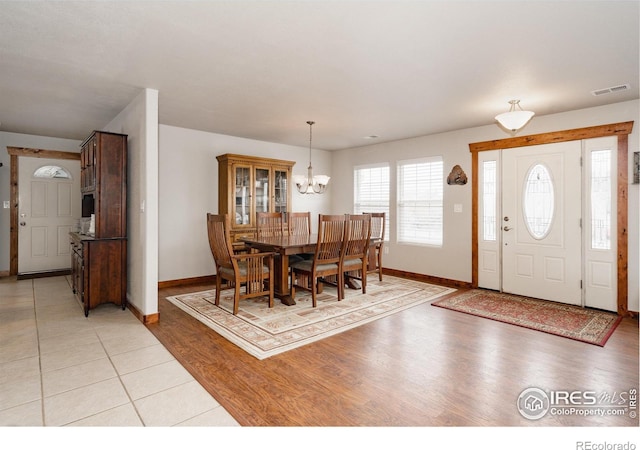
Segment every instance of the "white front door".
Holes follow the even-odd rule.
[[[580,159],[581,155],[581,145],[580,140],[562,143],[523,147],[502,152],[502,210],[500,219],[502,250],[502,288],[504,292],[578,305],[582,303],[581,275],[582,271],[582,240],[581,217],[582,204]]]
[[[19,163],[19,190],[18,265],[18,273],[43,272],[71,268],[70,253],[69,232],[73,230],[76,221],[80,216],[80,186],[79,179],[80,161],[21,157]]]

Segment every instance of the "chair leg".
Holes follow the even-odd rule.
[[[362,293],[365,294],[366,294],[366,285],[367,277],[366,264],[366,259],[363,259],[362,272],[361,283],[362,281]]]
[[[221,285],[221,278],[218,273],[216,276],[216,287],[215,302],[214,302],[216,306],[219,306],[220,297]]]
[[[317,306],[316,295],[318,282],[317,277],[313,276],[315,277],[310,278],[312,279],[311,294],[312,292],[312,306],[315,308]]]
[[[378,248],[377,257],[377,263],[378,267],[379,281],[382,281],[382,246],[379,250]]]
[[[234,292],[234,300],[233,311],[233,315],[237,315],[239,307],[240,293],[240,289],[241,287],[239,282],[235,287]]]
[[[274,284],[272,279],[270,280],[269,281],[269,308],[273,308],[274,304]]]

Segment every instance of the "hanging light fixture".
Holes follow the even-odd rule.
[[[510,100],[509,103],[511,105],[508,112],[497,115],[495,118],[503,127],[512,132],[515,133],[527,124],[534,115],[534,112],[522,110],[519,104],[520,100]]]
[[[312,127],[315,122],[311,121],[306,121],[310,128],[309,135],[309,163],[307,175],[306,177],[302,175],[295,175],[293,178],[298,191],[302,194],[312,194],[317,193],[319,194],[324,193],[327,187],[330,177],[325,175],[319,175],[313,176],[312,164],[311,162],[312,140]]]

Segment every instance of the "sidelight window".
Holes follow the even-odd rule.
[[[497,188],[497,160],[491,160],[483,162],[482,184],[483,200],[482,205],[483,239],[486,241],[496,241],[497,239]]]
[[[591,202],[591,248],[596,249],[607,250],[611,248],[611,210],[612,206],[611,195],[611,150],[599,150],[591,152]]]

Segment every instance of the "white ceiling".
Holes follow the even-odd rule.
[[[145,87],[159,90],[159,123],[278,143],[308,146],[308,120],[314,120],[313,147],[332,150],[372,144],[365,136],[378,135],[381,142],[494,123],[494,115],[507,111],[509,99],[520,99],[523,107],[542,115],[625,101],[639,98],[639,1],[499,1],[259,1],[231,1],[104,1],[98,2],[0,1],[0,131],[80,139],[109,122]],[[629,83],[630,90],[595,97],[590,91]]]

